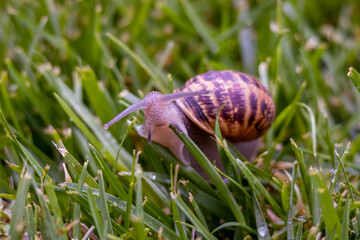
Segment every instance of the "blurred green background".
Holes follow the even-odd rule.
[[[296,142],[303,155],[307,172],[312,168],[319,169],[323,185],[329,188],[332,200],[342,205],[350,184],[344,185],[347,175],[354,189],[359,189],[359,168],[360,131],[359,92],[347,76],[350,67],[360,70],[360,2],[356,0],[309,1],[303,0],[262,1],[234,0],[195,0],[136,0],[132,1],[118,0],[97,1],[53,0],[2,0],[0,7],[0,109],[18,140],[42,167],[50,166],[49,175],[57,184],[64,181],[63,157],[53,143],[65,148],[80,163],[90,159],[89,174],[97,177],[98,166],[88,145],[92,144],[113,170],[114,161],[118,162],[116,170],[131,171],[133,149],[141,150],[140,162],[146,176],[156,176],[163,179],[151,190],[142,192],[162,208],[169,202],[170,163],[177,164],[166,150],[155,144],[149,145],[131,129],[126,133],[128,127],[125,119],[106,132],[102,126],[126,107],[152,90],[168,93],[195,75],[212,70],[237,70],[257,76],[273,95],[277,109],[277,117],[273,126],[267,134],[259,154],[264,153],[256,162],[254,174],[287,212],[289,206],[283,205],[283,187],[271,188],[269,182],[272,174],[297,159],[290,137]],[[19,169],[23,168],[26,158],[5,129],[5,121],[0,122],[0,193],[15,195],[19,182]],[[248,226],[255,229],[254,202],[235,197],[239,205],[243,206]],[[309,218],[321,213],[309,202],[320,200],[316,198],[303,203]],[[216,237],[256,235],[257,234],[231,229]],[[332,171],[340,170],[339,160],[343,154],[344,172],[336,175],[335,188],[330,180]],[[266,200],[260,196],[260,205],[263,210],[265,223],[271,220]],[[330,235],[327,223],[320,217],[314,222],[320,224],[316,231]],[[210,223],[210,233],[219,223],[220,217],[209,214],[205,216]],[[352,215],[358,222],[357,196],[352,198]],[[350,238],[359,237],[357,226],[349,222]],[[73,181],[77,182],[79,173],[65,161]],[[269,231],[273,234],[282,227],[288,227],[284,225],[269,224]],[[119,178],[127,192],[129,177],[125,176]],[[307,236],[314,221],[303,228]],[[228,187],[235,196],[238,190],[232,185]],[[300,191],[297,199],[306,198],[305,193]],[[119,143],[128,134],[119,153]],[[246,182],[245,178],[241,173],[240,182]],[[173,83],[169,81],[168,73],[172,75]],[[198,199],[200,205],[208,200]],[[290,192],[291,183],[285,183]],[[106,191],[114,193],[110,186]],[[305,176],[299,175],[299,182]],[[204,186],[195,185],[204,190]]]

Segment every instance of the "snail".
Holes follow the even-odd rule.
[[[249,160],[253,158],[258,147],[260,136],[264,134],[272,124],[275,114],[275,107],[273,99],[267,90],[255,77],[239,72],[227,70],[225,71],[212,71],[198,75],[188,81],[173,93],[164,95],[155,91],[148,93],[145,98],[127,108],[108,123],[104,125],[105,129],[129,114],[139,109],[143,109],[145,116],[145,123],[136,129],[140,136],[148,139],[148,142],[155,141],[168,148],[182,162],[186,165],[192,165],[197,171],[202,172],[200,167],[181,141],[169,127],[171,123],[181,132],[186,133],[192,139],[211,161],[220,159],[213,136],[217,114],[220,108],[224,105],[219,114],[219,123],[222,135],[231,142]],[[221,161],[217,161],[217,165],[222,169]]]

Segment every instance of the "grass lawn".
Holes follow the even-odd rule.
[[[258,1],[242,0],[78,0],[1,0],[0,8],[0,239],[12,239],[158,239],[360,239],[360,76],[356,70],[360,71],[360,2],[356,0],[275,0]],[[152,90],[169,93],[183,85],[189,78],[211,70],[236,70],[256,76],[269,89],[276,106],[276,117],[271,127],[261,139],[262,143],[255,160],[248,162],[223,139],[218,142],[221,156],[231,171],[221,172],[212,165],[212,159],[206,158],[186,134],[178,135],[199,163],[206,168],[208,182],[192,168],[179,162],[168,149],[154,142],[150,144],[136,133],[135,127],[144,122],[144,112],[133,113],[106,130],[102,126],[127,107],[141,99]],[[232,178],[224,182],[222,175]]]

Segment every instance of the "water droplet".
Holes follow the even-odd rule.
[[[151,179],[154,180],[156,180],[156,175],[154,175],[156,174],[152,175]]]
[[[115,202],[112,204],[116,207],[118,205],[117,202]]]
[[[305,222],[307,221],[307,216],[306,215],[302,215],[298,217],[299,222],[300,221]]]
[[[257,230],[258,230],[258,234],[262,237],[266,236],[267,232],[268,234],[268,229],[266,225],[262,225],[260,226],[259,226]]]

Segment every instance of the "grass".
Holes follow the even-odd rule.
[[[359,19],[357,15],[360,5],[356,0],[314,1],[270,0],[264,1],[206,1],[202,0],[66,1],[17,1],[5,0],[0,3],[0,128],[0,238],[21,239],[24,234],[31,239],[63,239],[88,237],[97,239],[236,239],[360,239],[360,178],[360,130]],[[137,134],[133,126],[143,122],[143,113],[123,119],[106,132],[102,125],[150,91],[155,90],[167,93],[179,87],[188,79],[208,70],[237,70],[258,76],[271,93],[276,103],[277,115],[273,125],[263,138],[263,143],[255,161],[249,162],[236,152],[217,131],[216,139],[222,160],[237,170],[220,172],[187,136],[176,132],[213,182],[209,183],[191,167],[182,165],[167,149],[156,143],[149,144]]]

